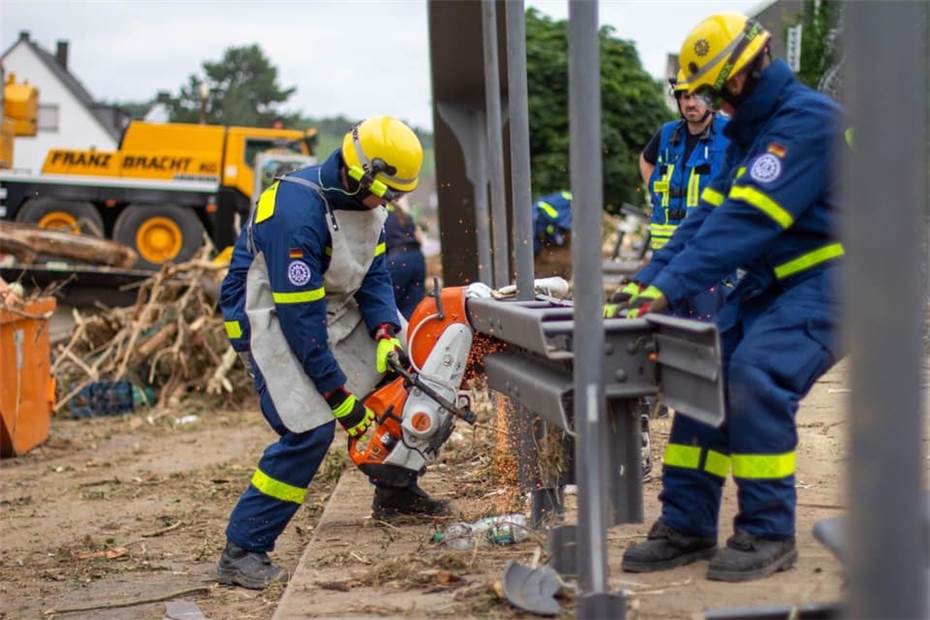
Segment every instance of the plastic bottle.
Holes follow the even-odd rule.
[[[433,542],[442,542],[451,548],[462,550],[472,548],[476,543],[481,544],[507,545],[521,542],[529,536],[526,516],[522,514],[512,514],[484,518],[472,523],[459,522],[448,526],[444,532],[437,532],[433,537]]]

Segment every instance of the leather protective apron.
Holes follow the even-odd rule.
[[[339,210],[337,217],[318,185],[298,177],[281,177],[280,182],[293,182],[310,188],[321,197],[331,217],[327,218],[331,242],[330,262],[324,277],[328,344],[337,362],[347,377],[346,389],[360,397],[370,392],[381,379],[374,366],[377,345],[368,333],[354,296],[359,289],[371,265],[387,214],[383,207],[362,211]],[[256,252],[250,236],[250,248],[254,258],[247,275],[245,308],[251,327],[250,349],[253,361],[262,373],[276,410],[287,429],[296,433],[309,431],[334,419],[329,406],[319,392],[288,344],[278,321],[265,259],[262,252]]]

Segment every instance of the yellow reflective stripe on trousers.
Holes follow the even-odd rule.
[[[843,256],[845,252],[841,243],[833,243],[802,255],[792,260],[775,267],[774,271],[777,278],[782,279],[791,276],[829,260]]]
[[[380,255],[385,253],[386,249],[386,244],[382,242],[382,243],[377,244],[374,252],[374,256],[376,257]]]
[[[273,302],[280,304],[292,304],[319,301],[325,297],[325,288],[321,287],[316,289],[306,291],[290,292],[272,292]]]
[[[682,444],[669,443],[666,447],[663,460],[664,465],[693,469],[699,468],[702,447]]]
[[[700,195],[701,200],[716,207],[722,205],[725,200],[725,198],[723,194],[710,187],[706,187]]]
[[[708,449],[705,460],[704,470],[712,474],[725,479],[728,475],[730,467],[730,457],[722,453]]]
[[[538,201],[537,206],[545,212],[547,216],[553,219],[558,219],[558,213],[556,209],[552,205],[547,202],[543,201]]]
[[[656,237],[652,237],[650,240],[650,245],[651,249],[656,250],[662,249],[670,240],[670,238]]]
[[[699,199],[700,175],[696,173],[694,168],[692,168],[688,186],[686,206],[689,207],[694,207],[698,205]]]
[[[748,186],[733,186],[730,191],[729,198],[742,201],[760,210],[771,218],[783,228],[786,229],[792,225],[794,220],[792,215],[778,203],[767,195],[754,187]]]
[[[299,504],[303,504],[307,490],[275,479],[257,468],[251,480],[251,484],[259,491],[264,494],[279,500]]]
[[[260,223],[272,217],[274,213],[276,196],[276,192],[280,183],[276,181],[261,194],[257,207],[255,217],[255,223]]]
[[[225,321],[224,324],[225,331],[228,338],[233,339],[239,338],[242,336],[242,332],[240,324],[238,321]]]
[[[771,455],[759,454],[731,454],[734,478],[749,479],[779,479],[794,475],[796,466],[796,453],[793,451],[788,453]]]

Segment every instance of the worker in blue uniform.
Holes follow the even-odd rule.
[[[425,260],[418,237],[415,222],[399,203],[388,203],[387,208],[388,213],[385,223],[385,240],[387,251],[387,267],[391,276],[397,306],[404,318],[409,320],[414,310],[424,296],[424,283],[426,276]]]
[[[572,202],[572,196],[571,192],[563,190],[542,196],[533,203],[534,249],[534,254],[538,254],[545,247],[563,247],[567,241],[567,235],[571,232],[572,218],[571,208]]]
[[[340,146],[319,166],[306,168],[281,178],[263,192],[234,249],[229,271],[222,285],[220,300],[228,338],[252,370],[262,413],[280,438],[266,448],[247,488],[232,511],[226,532],[227,543],[219,562],[218,581],[258,589],[287,576],[272,563],[267,554],[303,501],[306,491],[334,437],[335,420],[353,437],[361,437],[375,418],[359,399],[383,378],[390,352],[404,353],[398,335],[401,325],[386,264],[383,224],[387,213],[382,205],[416,188],[422,161],[421,143],[407,126],[391,117],[373,117],[351,128]],[[416,478],[377,480],[373,509],[380,516],[399,512],[437,514],[446,511],[445,503],[431,499],[416,485]]]
[[[652,207],[650,227],[650,246],[654,253],[666,246],[681,223],[698,208],[700,193],[706,188],[723,167],[728,140],[725,135],[727,118],[711,109],[701,97],[688,92],[688,84],[683,71],[679,71],[677,78],[670,79],[670,89],[677,103],[681,120],[666,122],[648,143],[641,154],[639,163],[641,175],[649,190]],[[689,299],[683,300],[671,313],[677,316],[701,320],[712,320],[723,304],[732,279],[728,275],[722,282],[716,283]],[[613,317],[619,305],[641,290],[643,282],[651,280],[664,264],[660,260],[649,263],[605,305],[605,317]]]
[[[719,102],[733,115],[725,131],[731,140],[724,169],[702,193],[698,210],[681,225],[669,243],[656,254],[663,266],[629,304],[628,317],[661,311],[691,296],[739,267],[746,271],[717,317],[723,351],[727,415],[723,427],[713,428],[676,413],[664,458],[662,513],[643,543],[631,545],[624,554],[622,568],[631,571],[661,570],[709,557],[708,579],[739,581],[755,579],[792,567],[796,560],[795,531],[796,414],[800,400],[837,359],[838,282],[844,250],[835,235],[837,209],[836,180],[832,173],[833,154],[842,144],[842,109],[829,98],[797,83],[786,63],[769,57],[769,33],[756,22],[736,13],[719,13],[699,23],[685,39],[679,58],[692,92]],[[727,546],[717,550],[718,515],[723,484],[731,471],[737,485],[739,508]]]

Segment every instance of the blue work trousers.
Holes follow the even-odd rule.
[[[393,254],[388,252],[387,264],[393,284],[395,298],[397,306],[404,318],[409,320],[414,310],[424,296],[424,283],[426,275],[425,260],[422,251],[418,249]]]
[[[772,281],[761,285],[746,277],[731,294],[717,319],[723,349],[727,418],[722,428],[713,428],[682,415],[675,415],[664,459],[662,502],[662,520],[677,531],[696,536],[716,537],[722,488],[731,469],[738,488],[739,509],[733,527],[763,538],[776,540],[791,537],[795,532],[795,452],[797,441],[795,418],[799,403],[819,377],[831,367],[839,355],[836,328],[838,317],[837,268],[829,266],[788,285]]]
[[[303,503],[304,494],[323,460],[334,437],[334,421],[301,433],[294,433],[287,430],[276,411],[260,372],[254,366],[255,386],[260,398],[261,411],[270,425],[279,435],[279,439],[265,449],[249,487],[240,497],[230,516],[226,534],[229,541],[248,551],[259,552],[272,551],[277,538]]]

